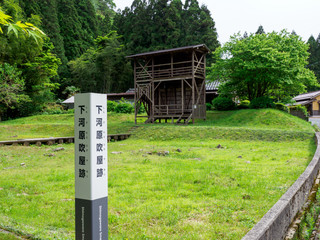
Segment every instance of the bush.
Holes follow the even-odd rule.
[[[136,106],[138,107],[139,106],[138,114],[141,114],[146,112],[146,110],[143,104],[137,103],[140,104]]]
[[[210,103],[206,103],[206,110],[209,111],[207,110],[212,110],[212,106],[213,107]]]
[[[44,107],[42,111],[42,114],[46,115],[53,114],[60,114],[67,113],[67,111],[64,111],[63,106],[56,103],[47,103]]]
[[[128,102],[120,101],[115,108],[115,112],[120,113],[133,113],[134,111],[134,107]]]
[[[245,100],[241,101],[242,102],[238,105],[238,109],[248,109],[250,104],[250,101],[248,100]]]
[[[274,105],[273,100],[268,97],[264,96],[263,97],[259,97],[252,100],[249,107],[253,109],[268,108],[273,108],[275,107],[275,103]]]
[[[233,101],[232,99],[224,97],[218,97],[212,100],[213,109],[214,108],[216,110],[232,110],[236,109],[236,105]]]
[[[116,107],[117,107],[118,103],[114,101],[107,101],[107,112],[114,112]]]
[[[275,103],[275,109],[276,109],[289,113],[289,109],[288,106],[284,105],[286,104],[280,103]]]

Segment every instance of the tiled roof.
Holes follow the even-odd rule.
[[[214,81],[206,80],[206,91],[211,91],[218,90],[218,86],[220,85],[220,82],[217,80]]]
[[[304,93],[306,94],[301,94],[293,98],[294,100],[298,102],[298,101],[302,101],[312,99],[320,95],[320,91],[313,91],[315,92]]]
[[[312,100],[307,100],[305,101],[301,101],[291,104],[294,105],[306,105],[312,103]]]

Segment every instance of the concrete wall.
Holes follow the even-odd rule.
[[[316,132],[317,145],[317,149],[315,154],[312,160],[304,172],[300,176],[296,181],[280,199],[263,217],[241,240],[279,240],[284,238],[288,230],[289,226],[294,219],[296,215],[302,207],[307,199],[310,191],[319,171],[320,163],[320,134]]]

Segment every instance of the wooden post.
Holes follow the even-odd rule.
[[[173,53],[171,53],[171,77],[173,77]]]
[[[152,100],[151,98],[152,103],[151,104],[152,108],[151,113],[152,111],[151,115],[152,113],[152,122],[154,122],[154,112],[155,108],[154,110],[155,106],[155,95],[154,80],[154,58],[152,55],[152,74],[151,83],[152,81],[151,86],[151,92],[152,90],[151,96]]]
[[[181,100],[182,102],[182,114],[184,114],[184,100],[185,102],[184,97],[184,81],[182,78],[181,83],[181,90],[182,96],[181,94],[182,98]]]
[[[192,122],[194,125],[194,110],[195,104],[194,106],[195,102],[195,84],[194,63],[195,52],[193,49],[192,54]]]
[[[204,120],[206,120],[206,55],[204,52],[204,82],[205,80],[204,87],[204,103],[205,109]]]
[[[136,59],[134,59],[134,84],[135,92],[134,96],[135,112],[135,124],[137,124],[137,95],[138,89],[136,81]]]

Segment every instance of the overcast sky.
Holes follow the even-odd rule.
[[[312,35],[316,38],[320,32],[320,0],[198,0],[200,5],[205,4],[209,9],[216,24],[216,28],[219,36],[219,40],[222,44],[228,41],[230,36],[239,32],[242,34],[246,31],[249,33],[253,33],[257,31],[259,24],[263,26],[266,32],[276,31],[278,32],[285,28],[291,33],[293,29],[305,42]],[[118,10],[118,8],[123,9],[127,6],[131,6],[132,0],[114,0]]]

